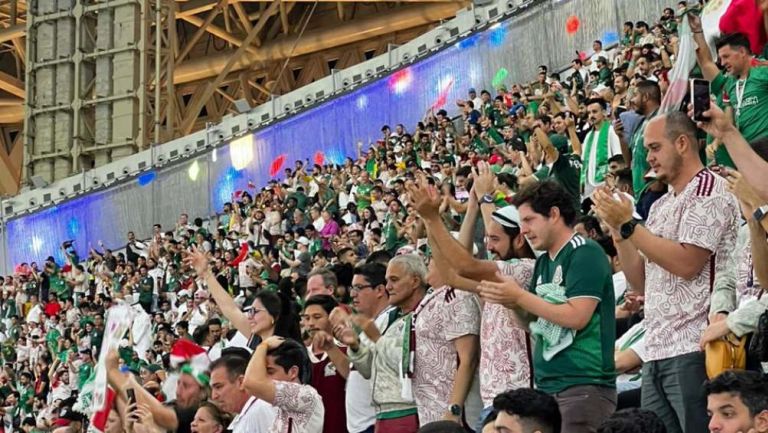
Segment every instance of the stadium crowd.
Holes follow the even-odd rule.
[[[0,278],[1,410],[5,432],[265,432],[275,433],[558,432],[729,433],[768,432],[768,302],[759,281],[768,281],[768,74],[744,34],[724,34],[713,48],[721,64],[715,64],[695,11],[682,2],[653,24],[626,22],[618,46],[606,49],[596,40],[589,56],[574,59],[569,73],[555,73],[542,65],[533,82],[475,91],[456,103],[457,119],[446,110],[431,111],[414,128],[382,126],[380,140],[363,146],[340,166],[298,162],[262,189],[244,185],[213,221],[181,214],[175,227],[154,226],[149,240],[127,233],[126,246],[89,246],[87,257],[79,257],[71,240],[60,245],[68,261],[18,264],[13,275]],[[710,82],[713,103],[695,123],[687,109],[661,110],[686,27],[698,45],[696,75]],[[129,328],[111,326],[118,312],[130,315]],[[91,410],[91,400],[104,399],[102,410]],[[747,360],[729,365],[737,351]]]

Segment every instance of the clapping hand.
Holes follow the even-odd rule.
[[[425,174],[420,174],[419,181],[408,185],[407,190],[409,194],[411,204],[423,218],[427,219],[431,217],[439,217],[440,198],[439,194],[435,186],[428,184]]]
[[[497,184],[497,179],[493,172],[491,171],[490,166],[487,162],[481,161],[477,163],[477,168],[472,170],[474,182],[473,187],[477,199],[480,200],[485,194],[491,194],[495,191]]]
[[[203,251],[198,250],[195,246],[193,246],[190,253],[183,259],[184,265],[189,266],[194,268],[198,276],[199,277],[204,278],[209,271],[209,262],[208,258]]]
[[[632,218],[634,205],[630,199],[623,194],[619,193],[618,198],[607,187],[599,187],[592,196],[592,200],[595,203],[594,208],[599,218],[603,220],[606,224],[617,231],[624,223],[629,222]]]
[[[482,299],[487,302],[503,305],[509,307],[516,306],[518,301],[525,291],[514,278],[508,277],[497,273],[497,277],[503,282],[482,281],[478,287],[479,294]]]

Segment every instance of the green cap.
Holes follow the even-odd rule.
[[[558,134],[553,134],[549,136],[552,145],[561,153],[568,153],[568,140],[565,136]]]

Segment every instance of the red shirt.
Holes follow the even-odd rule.
[[[346,426],[345,389],[346,384],[346,380],[337,370],[326,354],[322,354],[320,360],[316,355],[312,354],[313,348],[308,346],[308,350],[312,364],[312,372],[311,385],[319,393],[322,398],[325,411],[323,433],[347,433]],[[347,347],[340,347],[341,351],[346,354]]]
[[[52,317],[60,313],[62,309],[61,305],[56,301],[52,301],[47,303],[44,308],[44,312],[48,317]]]

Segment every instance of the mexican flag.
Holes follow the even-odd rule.
[[[701,14],[702,28],[708,44],[713,52],[713,58],[717,58],[715,50],[715,40],[723,34],[739,32],[746,35],[750,42],[752,53],[758,56],[762,53],[767,40],[764,14],[756,0],[712,0],[704,6]]]

